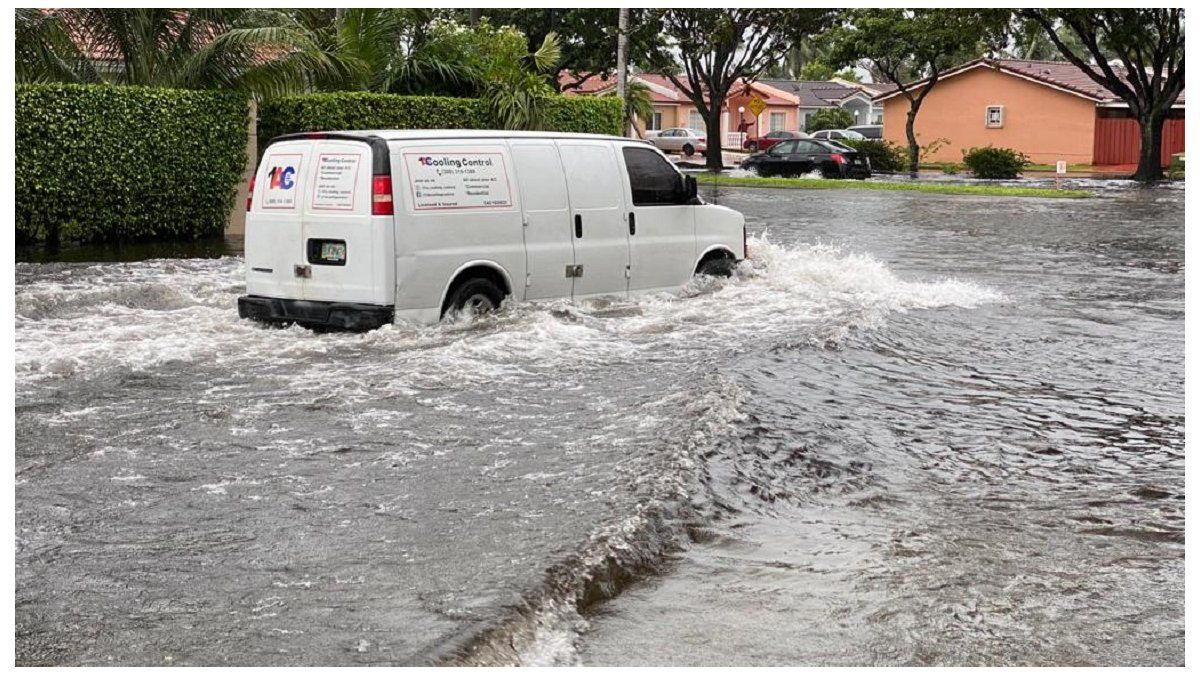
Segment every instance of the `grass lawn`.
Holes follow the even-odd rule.
[[[1082,198],[1091,196],[1089,192],[1081,190],[1059,190],[1048,188],[1032,188],[985,185],[967,185],[929,182],[871,182],[856,180],[801,178],[791,178],[735,177],[701,173],[696,175],[699,184],[734,187],[757,187],[803,189],[849,189],[872,190],[909,191],[943,194],[984,195],[1021,197]]]

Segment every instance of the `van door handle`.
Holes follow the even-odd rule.
[[[580,214],[576,214],[574,218],[575,234],[576,238],[582,238],[583,234],[582,223],[582,217]]]
[[[632,236],[636,234],[636,225],[635,214],[631,211],[629,214],[629,234]]]

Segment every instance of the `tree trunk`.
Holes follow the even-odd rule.
[[[719,99],[712,97],[709,104],[709,113],[706,120],[707,152],[706,167],[709,172],[719,172],[723,170],[721,126],[720,122],[722,111]]]
[[[617,62],[617,94],[628,112],[629,111],[627,93],[627,56],[628,42],[627,38],[629,9],[620,8],[618,17]],[[623,135],[628,136],[629,126],[633,123],[627,111],[626,117],[626,123]]]
[[[906,121],[905,130],[908,143],[908,169],[911,177],[915,178],[918,176],[919,164],[919,156],[920,150],[915,133],[914,127],[917,110],[916,106],[911,106],[906,116]]]
[[[1139,117],[1141,144],[1138,167],[1132,178],[1137,181],[1148,182],[1162,180],[1164,176],[1161,164],[1163,129],[1165,122],[1165,111],[1154,109],[1145,115]]]

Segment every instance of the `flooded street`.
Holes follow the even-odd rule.
[[[265,329],[238,319],[234,300],[244,291],[241,258],[18,264],[16,299],[16,639],[18,664],[287,665],[490,663],[621,665],[1182,665],[1184,653],[1183,187],[1152,190],[1113,188],[1089,200],[1010,199],[877,191],[725,190],[714,199],[747,215],[753,258],[733,281],[694,282],[682,297],[523,305],[475,322],[420,328],[391,326],[362,336]]]

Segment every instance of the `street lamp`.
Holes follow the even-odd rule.
[[[739,120],[738,128],[739,132],[739,151],[745,149],[745,133],[744,116],[745,106],[738,106]]]

